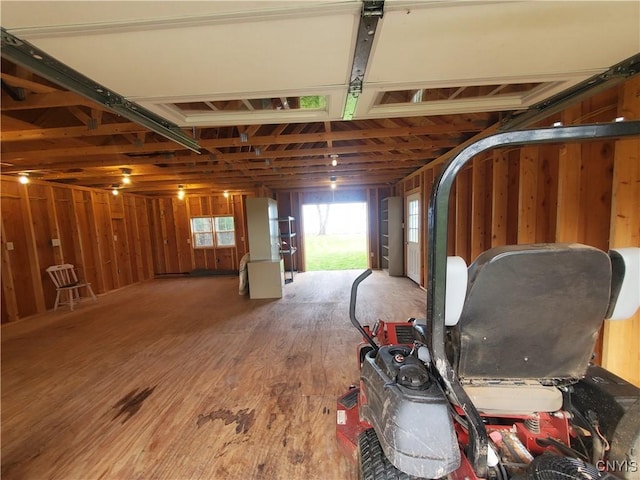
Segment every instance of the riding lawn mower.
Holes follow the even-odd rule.
[[[396,322],[379,321],[372,327],[361,325],[356,316],[357,287],[372,271],[367,270],[352,283],[349,317],[364,339],[356,351],[361,380],[337,400],[337,438],[341,449],[359,465],[360,478],[368,480],[427,478],[455,480],[636,479],[640,478],[640,389],[601,367],[590,363],[599,331],[605,319],[622,320],[634,315],[640,303],[640,247],[624,248],[607,252],[574,242],[501,246],[482,253],[469,267],[460,257],[446,257],[449,197],[457,173],[477,154],[494,147],[640,136],[640,122],[629,122],[550,128],[501,133],[482,139],[461,151],[444,166],[433,187],[428,212],[427,316]]]

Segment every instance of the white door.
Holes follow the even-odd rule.
[[[420,245],[420,194],[416,193],[407,197],[406,220],[406,246],[407,272],[407,276],[419,285],[421,280],[420,276],[421,272]]]

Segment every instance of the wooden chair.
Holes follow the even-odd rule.
[[[74,265],[68,264],[50,266],[46,270],[54,284],[57,291],[54,308],[54,312],[59,306],[69,304],[70,310],[74,310],[74,303],[80,302],[80,288],[86,288],[88,292],[96,302],[97,298],[92,289],[90,283],[79,281],[76,274]],[[61,295],[66,291],[68,301],[61,302]]]

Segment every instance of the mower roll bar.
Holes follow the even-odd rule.
[[[357,290],[360,283],[373,273],[371,269],[367,269],[355,279],[352,285],[351,290],[349,314],[351,322],[354,326],[363,336],[373,348],[373,349],[377,354],[379,348],[373,339],[362,326],[355,316],[356,308]]]
[[[533,129],[500,133],[489,136],[472,143],[454,156],[446,163],[434,184],[428,209],[428,233],[427,306],[426,317],[428,329],[431,333],[431,356],[439,375],[451,399],[463,409],[468,420],[469,430],[469,444],[466,454],[478,477],[486,477],[488,442],[486,429],[477,410],[464,390],[445,353],[445,310],[448,214],[450,194],[456,176],[467,163],[476,155],[492,148],[520,145],[582,141],[635,136],[640,136],[640,121],[623,121],[614,123]]]

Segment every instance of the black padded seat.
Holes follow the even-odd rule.
[[[469,268],[469,283],[466,299],[458,325],[459,342],[457,370],[462,381],[487,380],[538,380],[545,384],[565,383],[583,377],[591,358],[598,332],[605,317],[610,298],[611,266],[608,254],[593,247],[578,244],[536,244],[499,247],[483,252]]]

